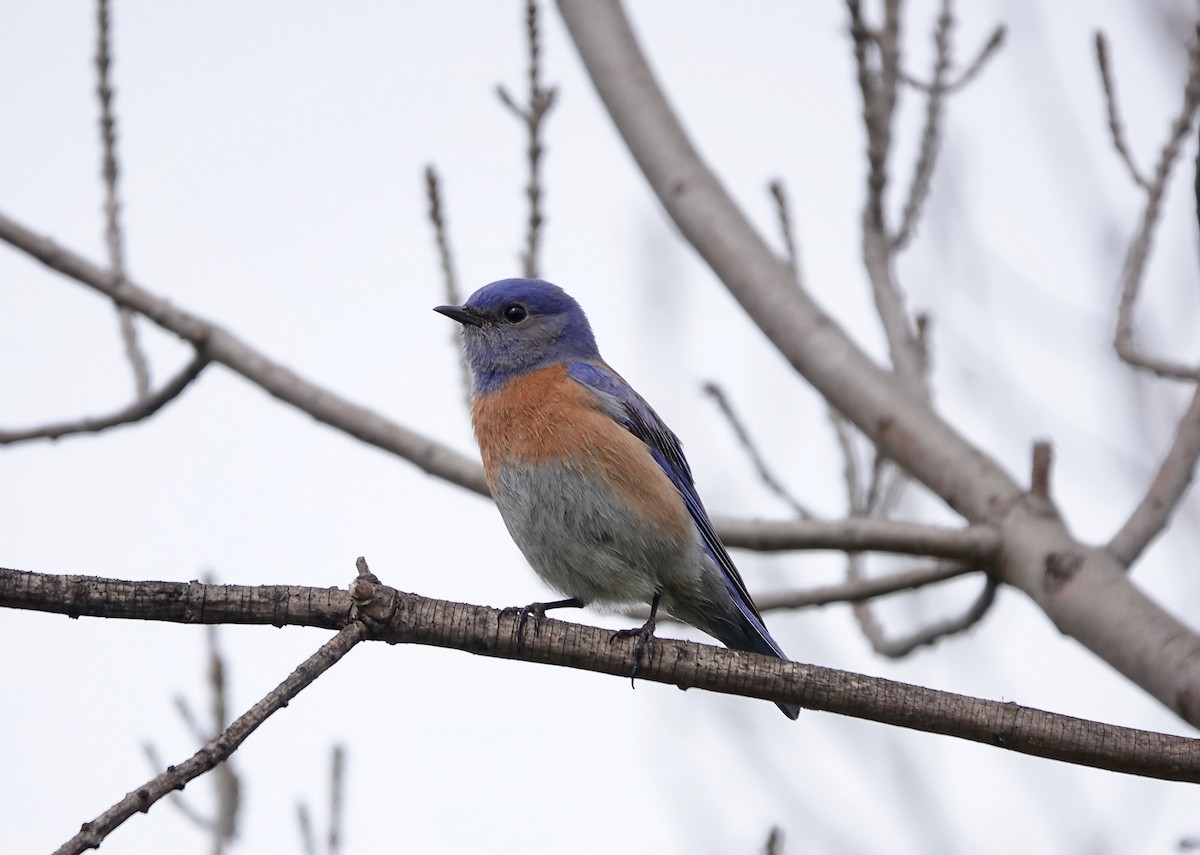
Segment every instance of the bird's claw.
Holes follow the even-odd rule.
[[[652,660],[655,641],[654,633],[656,621],[652,616],[641,628],[616,630],[609,640],[610,645],[620,639],[636,637],[637,641],[635,647],[633,667],[630,675],[631,685],[633,687],[644,655],[648,661]]]
[[[501,610],[501,618],[516,615],[517,619],[516,628],[516,644],[518,653],[523,652],[526,628],[528,621],[532,617],[535,635],[540,637],[540,624],[546,617],[545,603],[536,602],[525,606],[517,607],[507,607]]]

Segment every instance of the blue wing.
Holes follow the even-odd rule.
[[[567,375],[593,392],[611,417],[640,439],[678,490],[702,538],[704,548],[722,574],[732,598],[741,613],[779,658],[787,658],[766,629],[761,617],[728,553],[715,532],[695,488],[692,475],[678,438],[661,420],[647,402],[614,371],[602,363],[576,361],[567,364]]]

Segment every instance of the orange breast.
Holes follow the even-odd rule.
[[[497,471],[504,466],[533,466],[565,462],[610,489],[618,499],[633,506],[643,519],[673,534],[687,531],[693,524],[678,491],[641,441],[609,416],[595,395],[566,374],[566,365],[556,365],[516,378],[494,393],[474,399],[472,406],[472,421],[481,451],[488,483],[495,495]]]

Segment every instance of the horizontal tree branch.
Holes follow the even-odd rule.
[[[726,546],[762,552],[788,551],[801,549],[858,552],[880,552],[926,556],[971,562],[988,563],[996,558],[1002,543],[998,529],[983,525],[954,528],[910,522],[854,517],[831,521],[819,520],[762,520],[715,517],[714,522]]]
[[[353,617],[367,624],[372,638],[387,642],[431,645],[486,656],[556,665],[628,678],[635,640],[618,640],[606,629],[546,619],[517,642],[518,617],[513,612],[404,594],[360,575],[351,591],[293,586],[254,587],[198,583],[138,582],[82,576],[59,576],[0,569],[0,605],[80,616],[132,617],[193,623],[207,622],[347,626]],[[1029,755],[1149,777],[1200,783],[1200,740],[1097,723],[1007,703],[983,700],[892,681],[689,642],[659,639],[639,669],[640,679],[790,704],[983,743]]]
[[[949,564],[892,573],[882,576],[805,589],[753,596],[754,602],[760,612],[791,610],[843,603],[856,603],[892,594],[916,589],[980,571],[978,567],[962,564]],[[649,607],[642,607],[622,612],[632,618],[644,621],[649,617]],[[668,615],[657,618],[659,625],[676,620]]]
[[[191,361],[157,392],[136,400],[129,405],[106,416],[96,417],[85,417],[77,420],[50,424],[24,429],[0,429],[0,445],[38,439],[56,440],[64,436],[81,433],[97,433],[117,426],[135,423],[152,416],[177,397],[195,380],[209,363],[209,359],[198,351]]]
[[[587,72],[623,140],[668,215],[772,344],[825,398],[893,460],[971,522],[995,524],[1003,539],[995,575],[1029,595],[1062,632],[1079,641],[1189,722],[1200,727],[1200,636],[1138,591],[1112,553],[1080,543],[1067,530],[1051,502],[1028,496],[1012,475],[943,420],[930,406],[868,357],[806,291],[797,288],[787,265],[776,257],[698,153],[671,108],[642,51],[620,3],[615,0],[558,0],[559,10]]]

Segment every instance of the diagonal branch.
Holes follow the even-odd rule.
[[[751,439],[747,428],[730,403],[722,388],[716,383],[710,381],[703,384],[702,388],[705,394],[712,398],[732,428],[738,441],[749,457],[763,484],[790,507],[800,519],[813,519],[815,515],[797,500],[774,474]]]
[[[420,597],[380,585],[368,575],[358,577],[352,591],[294,586],[254,587],[192,583],[136,582],[77,576],[55,576],[0,569],[0,604],[77,615],[132,615],[185,622],[217,622],[360,627],[351,614],[367,626],[344,640],[349,643],[367,636],[386,643],[431,645],[485,656],[555,665],[628,678],[634,642],[601,628],[546,619],[518,641],[516,612]],[[642,658],[639,679],[784,703],[983,743],[1026,754],[1149,777],[1200,783],[1200,740],[1087,721],[1008,703],[983,700],[873,677],[681,641],[657,639],[651,654]],[[144,803],[143,787],[120,804],[131,813]],[[163,787],[177,786],[176,778],[155,784],[154,795]],[[311,602],[317,609],[311,616],[299,606]]]
[[[156,393],[146,396],[107,416],[82,418],[78,420],[22,429],[0,429],[0,445],[11,444],[38,439],[55,440],[68,435],[83,433],[98,433],[113,427],[135,423],[152,416],[181,394],[211,361],[199,350],[189,362],[167,383]]]
[[[1119,156],[1127,168],[1134,183],[1146,191],[1150,191],[1150,183],[1138,167],[1128,146],[1117,102],[1116,89],[1112,74],[1107,40],[1103,32],[1098,31],[1095,35],[1095,48],[1097,64],[1101,79],[1111,140]]]
[[[1167,526],[1195,477],[1200,454],[1200,385],[1198,385],[1188,408],[1178,423],[1174,439],[1147,491],[1129,518],[1108,544],[1109,549],[1124,566],[1130,567],[1149,545]]]
[[[0,213],[0,239],[66,276],[130,308],[195,346],[213,362],[223,364],[275,397],[356,438],[407,459],[425,471],[486,496],[486,486],[480,464],[448,447],[403,427],[308,380],[256,350],[216,324],[177,307],[128,280],[117,280],[108,272]]]
[[[54,855],[74,855],[98,847],[107,836],[135,813],[145,812],[157,801],[213,768],[226,759],[271,715],[284,707],[309,685],[368,635],[367,627],[357,620],[349,623],[273,690],[187,760],[167,770],[131,792],[94,820],[84,823],[79,833],[56,850]]]

